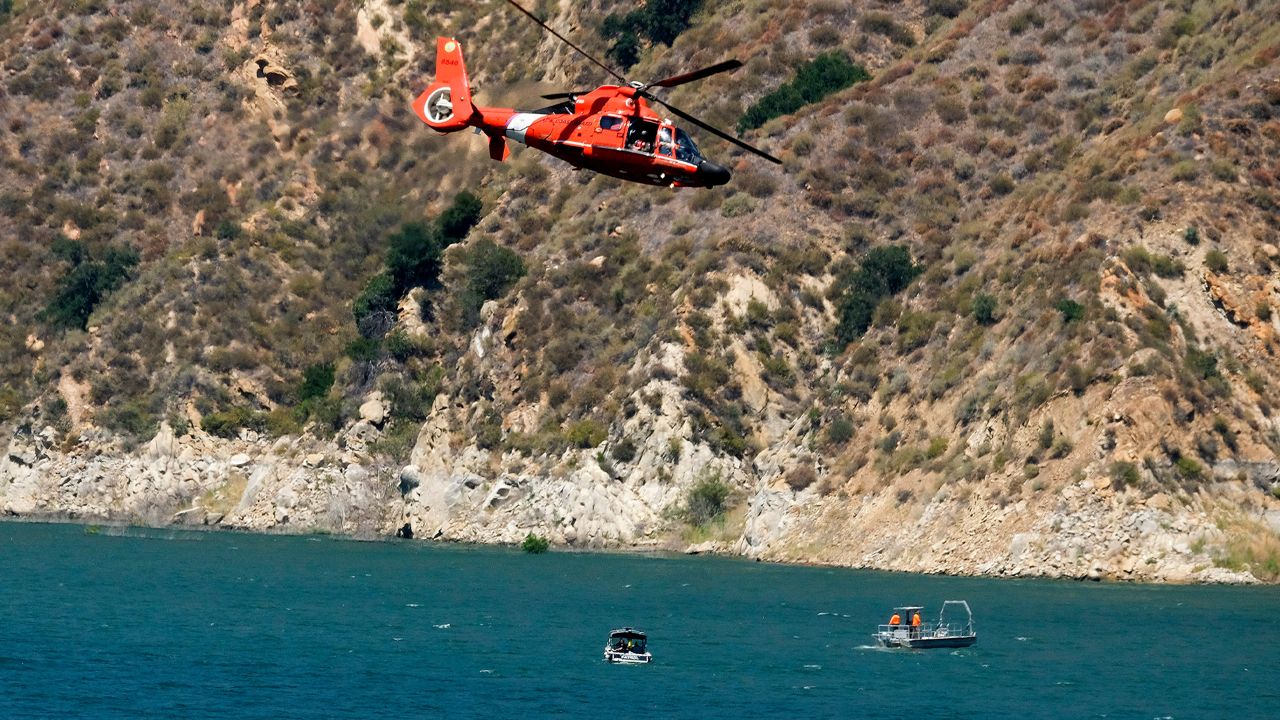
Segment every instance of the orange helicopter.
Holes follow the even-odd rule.
[[[561,100],[558,104],[532,111],[474,106],[460,44],[454,38],[437,38],[436,80],[413,101],[414,112],[431,128],[442,134],[471,128],[488,136],[490,158],[503,162],[509,155],[508,138],[547,153],[575,166],[633,182],[669,187],[715,187],[730,181],[730,170],[704,158],[689,135],[650,109],[650,100],[685,120],[774,163],[782,164],[778,159],[702,121],[651,94],[650,88],[670,88],[740,67],[743,63],[732,59],[698,70],[648,83],[631,82],[565,38],[513,0],[507,1],[551,34],[620,81],[622,85],[605,85],[591,91],[577,91],[544,95],[544,99]]]

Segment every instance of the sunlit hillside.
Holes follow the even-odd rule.
[[[665,99],[783,159],[776,167],[690,126],[705,155],[733,169],[733,182],[715,190],[650,188],[592,174],[517,145],[508,163],[490,161],[483,136],[433,134],[408,107],[432,77],[437,34],[461,40],[478,102],[540,108],[542,93],[602,85],[608,77],[502,2],[403,0],[177,3],[0,1],[0,424],[10,449],[0,465],[0,505],[9,513],[382,533],[410,524],[420,536],[513,543],[533,533],[558,544],[692,547],[778,559],[945,572],[1197,580],[1280,577],[1280,365],[1280,78],[1280,28],[1271,2],[777,1],[527,2],[541,18],[636,80],[658,79],[736,56],[746,67],[672,90]]]

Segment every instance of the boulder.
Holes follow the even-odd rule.
[[[251,462],[251,458],[246,453],[237,453],[228,460],[228,465],[232,467],[242,467],[247,465]]]
[[[398,486],[401,495],[404,496],[421,485],[423,480],[421,472],[417,466],[409,465],[403,468],[400,473]]]
[[[366,421],[377,427],[381,427],[385,419],[386,409],[380,391],[375,391],[367,396],[364,403],[359,408],[359,414],[361,419]]]
[[[156,460],[172,458],[175,453],[175,433],[166,420],[161,423],[159,430],[146,447],[146,453],[149,458]]]
[[[1164,122],[1168,124],[1175,124],[1179,122],[1183,119],[1183,111],[1179,108],[1176,107],[1169,110],[1164,117]]]

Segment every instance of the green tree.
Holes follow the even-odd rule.
[[[443,247],[438,232],[422,222],[408,222],[388,238],[388,246],[386,262],[388,275],[391,279],[395,297],[399,297],[411,287],[438,288]]]
[[[906,247],[902,246],[881,246],[872,249],[862,260],[859,268],[841,279],[842,294],[837,304],[839,319],[836,330],[836,338],[841,347],[858,338],[870,327],[875,310],[882,299],[904,290],[923,268],[914,264]]]
[[[479,221],[482,216],[482,202],[478,197],[467,191],[462,191],[455,196],[453,203],[439,218],[439,230],[445,246],[455,243],[465,238],[468,233]]]

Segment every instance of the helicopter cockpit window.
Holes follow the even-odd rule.
[[[654,143],[658,128],[658,124],[654,122],[645,120],[633,120],[628,130],[626,148],[645,153],[653,153]]]
[[[605,116],[600,119],[600,129],[607,131],[614,131],[622,127],[623,121],[621,118],[612,116]]]
[[[698,164],[704,159],[690,137],[684,131],[677,128],[676,133],[677,146],[676,147],[676,156],[678,160],[694,164]]]

